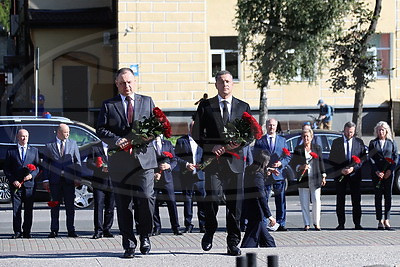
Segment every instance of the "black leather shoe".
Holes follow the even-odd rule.
[[[75,231],[71,232],[68,232],[68,237],[76,238],[79,237],[76,233]]]
[[[99,239],[103,237],[103,235],[98,233],[95,233],[92,237],[92,239]]]
[[[158,229],[154,228],[152,234],[152,236],[156,236],[161,234],[161,233],[160,229]]]
[[[22,234],[20,232],[16,232],[11,238],[13,239],[17,239],[22,237]]]
[[[288,229],[284,226],[280,225],[277,230],[278,231],[288,231]]]
[[[193,227],[193,225],[190,225],[186,226],[183,232],[184,233],[192,233],[194,225]]]
[[[203,237],[201,242],[202,248],[204,251],[208,251],[211,250],[212,246],[213,236],[206,233],[205,233]]]
[[[134,249],[129,249],[125,250],[125,251],[123,255],[123,258],[134,258],[135,254],[134,253]]]
[[[336,228],[336,230],[344,230],[345,229],[344,225],[339,224]]]
[[[241,251],[237,246],[231,245],[232,246],[228,245],[227,248],[227,254],[233,256],[239,256],[241,255]]]
[[[173,234],[176,235],[183,235],[183,233],[178,229],[180,228],[175,228],[177,229],[173,229]]]
[[[28,239],[32,238],[32,235],[29,233],[24,233],[23,232],[22,237]]]
[[[114,236],[112,233],[108,232],[104,232],[103,235],[103,237],[109,238],[113,238]]]
[[[53,231],[52,230],[48,236],[48,238],[53,238],[58,237],[58,232]]]
[[[148,236],[140,236],[140,250],[143,255],[149,254],[149,253],[151,249],[151,245],[150,240]]]
[[[363,230],[364,228],[360,225],[355,225],[355,230]]]

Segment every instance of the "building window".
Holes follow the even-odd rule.
[[[378,78],[387,78],[390,73],[391,63],[391,35],[388,33],[384,33],[380,34],[375,34],[372,39],[370,43],[373,46],[368,50],[376,56],[377,60],[377,65],[379,66],[379,70],[376,72],[375,76]]]
[[[234,81],[238,81],[240,77],[239,72],[240,60],[239,55],[238,44],[238,40],[236,36],[225,36],[223,37],[210,37],[210,73],[210,81],[214,81],[214,78],[217,72],[221,70],[227,70],[232,73]]]

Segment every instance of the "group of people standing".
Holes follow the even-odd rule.
[[[113,223],[114,209],[116,204],[119,231],[122,236],[123,258],[133,258],[138,244],[134,230],[139,237],[139,249],[142,254],[148,254],[151,249],[150,236],[161,234],[161,221],[159,215],[159,206],[164,200],[167,204],[173,234],[181,235],[175,198],[172,174],[174,168],[179,170],[183,190],[185,195],[184,214],[184,232],[192,233],[193,199],[198,198],[198,215],[200,232],[204,233],[201,242],[202,250],[207,251],[212,249],[214,235],[218,227],[217,215],[222,194],[226,205],[227,255],[239,256],[241,252],[240,247],[274,247],[275,243],[267,228],[279,224],[278,231],[287,231],[286,224],[285,182],[284,169],[290,166],[296,173],[305,229],[309,231],[311,222],[316,230],[321,230],[320,220],[321,204],[321,187],[325,185],[327,175],[322,155],[322,149],[310,128],[305,126],[302,132],[301,140],[292,155],[287,153],[286,139],[276,134],[278,122],[274,118],[267,119],[267,134],[255,142],[254,148],[231,142],[227,143],[224,134],[224,125],[241,117],[244,112],[251,113],[249,105],[233,96],[233,76],[227,70],[216,73],[217,96],[201,101],[190,125],[188,134],[178,139],[175,147],[167,140],[161,137],[151,140],[139,149],[132,149],[128,138],[135,121],[150,117],[155,106],[152,98],[136,93],[138,80],[130,68],[121,68],[116,75],[115,82],[119,95],[104,101],[98,118],[97,133],[102,142],[92,148],[92,152],[88,157],[87,166],[94,171],[93,183],[95,191],[94,224],[95,228],[94,239],[113,236],[110,230]],[[334,141],[329,159],[333,165],[333,171],[327,174],[336,178],[338,229],[344,229],[344,206],[346,183],[350,184],[352,194],[353,218],[356,229],[362,229],[361,222],[360,171],[362,164],[368,160],[372,162],[378,227],[389,229],[390,207],[394,165],[388,163],[387,157],[397,164],[397,148],[387,124],[381,121],[375,128],[377,138],[370,143],[368,157],[362,140],[354,137],[355,125],[349,121],[344,127],[344,136]],[[74,219],[73,197],[74,184],[79,184],[80,155],[76,143],[69,139],[69,127],[62,123],[58,129],[55,142],[46,146],[43,168],[44,186],[50,191],[52,202],[57,203],[51,209],[50,237],[58,237],[59,204],[63,198],[66,208],[68,236],[77,237],[73,223]],[[29,164],[39,167],[39,158],[37,149],[27,145],[29,134],[23,129],[18,132],[18,145],[8,151],[4,170],[15,191],[12,195],[14,211],[14,237],[30,237],[31,213],[26,210],[33,202],[25,205],[25,221],[21,229],[21,214],[22,190],[25,201],[30,198],[30,188],[34,188],[32,181],[38,173],[38,167],[18,180],[20,169]],[[269,209],[268,201],[271,191],[275,192],[276,220]],[[241,225],[243,221],[247,222],[244,237],[241,241]],[[197,169],[199,162],[210,162],[203,170]],[[382,196],[385,196],[385,212],[382,218]],[[362,162],[355,162],[353,156],[359,157]],[[310,199],[312,203],[312,221],[310,214]],[[121,149],[111,155],[107,151]]]

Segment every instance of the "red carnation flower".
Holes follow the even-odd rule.
[[[95,163],[97,168],[98,168],[102,167],[103,163],[103,161],[101,157],[97,157],[96,160],[96,162]]]
[[[351,168],[349,167],[353,167],[357,164],[360,164],[361,163],[361,159],[358,157],[354,155],[350,158],[352,158],[352,161],[351,164],[347,167]],[[340,182],[344,179],[344,175],[343,175],[339,178],[339,182]]]
[[[49,207],[57,207],[59,205],[59,201],[49,201],[48,204]]]
[[[319,158],[318,157],[318,153],[317,155],[315,152],[310,152],[311,157],[315,159]]]
[[[32,164],[27,164],[27,166],[25,167],[27,167],[30,172],[31,170],[31,172],[36,170],[36,166]]]
[[[290,156],[291,153],[290,152],[287,148],[283,148],[282,150],[284,155],[289,156]]]
[[[165,151],[161,153],[163,154],[163,155],[169,158],[173,158],[173,154],[169,152]]]

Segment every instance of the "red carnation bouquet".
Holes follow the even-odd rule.
[[[61,203],[58,201],[50,201],[46,204],[48,204],[48,206],[52,208],[52,207],[56,207]]]
[[[18,180],[22,187],[25,181],[24,178],[34,171],[36,170],[36,166],[32,164],[27,164],[26,167],[21,168],[18,174]],[[14,195],[20,189],[18,188],[16,188],[14,192]]]
[[[163,151],[161,155],[162,157],[162,158],[159,163],[160,164],[166,163],[170,163],[170,159],[172,159],[174,157],[173,154],[167,151]],[[160,180],[162,172],[164,171],[162,170],[161,169],[159,173],[155,173],[154,177],[156,182],[158,182]]]
[[[262,136],[262,129],[256,119],[247,112],[243,112],[241,119],[238,118],[233,121],[226,124],[225,129],[223,133],[225,139],[227,143],[232,142],[238,144],[245,145],[251,143],[255,139],[259,140]]]
[[[138,151],[144,149],[147,145],[151,141],[162,134],[167,138],[171,138],[171,126],[165,114],[158,107],[154,107],[152,113],[152,115],[148,118],[144,117],[143,121],[135,120],[131,131],[125,138],[127,138],[130,144],[123,149],[119,148],[109,149],[108,154],[110,156],[122,150],[129,153],[132,149]]]
[[[347,168],[354,167],[356,165],[361,163],[361,159],[358,157],[354,155],[350,158],[352,158],[351,164],[348,166],[347,167]],[[342,182],[343,178],[344,180],[344,175],[343,175],[339,178],[339,182]]]
[[[388,169],[389,170],[392,165],[395,165],[395,162],[393,161],[394,160],[388,157],[385,157],[385,163],[384,167],[382,171],[383,172],[385,173]],[[381,184],[381,182],[383,179],[384,178],[380,178],[377,183],[376,188],[379,189]]]
[[[310,164],[312,159],[316,159],[318,158],[318,154],[317,154],[314,152],[310,152],[310,154],[311,158],[306,161],[307,166],[308,165]],[[298,180],[298,182],[301,182],[302,179],[305,174],[305,173],[307,170],[308,169],[304,169],[301,175]]]
[[[95,163],[97,168],[106,167],[108,167],[106,163],[103,161],[102,157],[96,157],[96,159]]]

